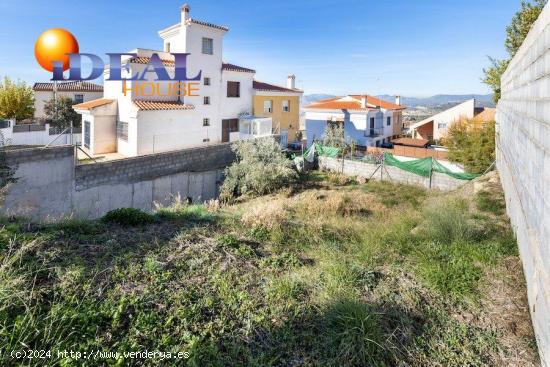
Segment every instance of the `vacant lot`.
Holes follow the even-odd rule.
[[[67,221],[54,225],[34,224],[18,219],[3,219],[0,234],[0,348],[4,365],[86,365],[293,366],[376,366],[537,365],[537,356],[526,303],[524,281],[516,244],[504,215],[502,192],[495,176],[487,179],[453,194],[430,193],[418,188],[388,183],[355,184],[343,178],[314,173],[297,186],[279,194],[244,200],[221,208],[214,203],[204,206],[173,205],[152,216],[123,211],[102,221]],[[188,352],[189,358],[172,360],[116,358],[97,360],[79,360],[56,353],[64,350],[116,352],[143,351]],[[50,359],[13,360],[5,352],[30,349],[52,350]]]

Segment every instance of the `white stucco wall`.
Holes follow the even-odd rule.
[[[358,145],[365,146],[373,146],[379,141],[391,139],[393,132],[394,119],[392,110],[385,110],[372,110],[367,113],[363,112],[355,111],[338,110],[332,111],[316,111],[314,110],[306,111],[305,122],[305,126],[308,146],[312,145],[313,139],[321,139],[325,132],[327,121],[332,118],[339,120],[343,119],[346,139],[355,141]],[[365,132],[369,133],[371,117],[375,119],[375,129],[381,132],[380,136],[373,137],[365,136]],[[392,118],[388,127],[386,117]]]
[[[435,115],[411,126],[412,131],[416,125],[421,125],[426,122],[433,121],[433,136],[434,140],[438,140],[445,136],[448,128],[454,122],[458,121],[462,118],[466,118],[470,119],[474,117],[475,107],[475,99],[471,99]],[[439,128],[439,124],[446,125]]]

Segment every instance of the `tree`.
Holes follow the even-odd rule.
[[[493,100],[495,104],[500,100],[501,96],[501,78],[507,68],[509,64],[510,60],[500,60],[489,57],[489,59],[492,65],[488,68],[482,70],[485,75],[482,81],[489,86],[490,86],[493,92]]]
[[[261,138],[235,142],[232,148],[236,155],[236,162],[227,168],[225,180],[221,188],[221,198],[226,200],[238,195],[249,194],[261,195],[272,192],[285,186],[297,178],[297,173],[292,167],[292,163],[284,154],[281,150],[280,145],[272,138]]]
[[[521,10],[515,14],[510,25],[506,28],[507,36],[505,42],[505,46],[511,58],[514,57],[531,29],[533,24],[538,18],[548,0],[535,0],[535,2],[533,3],[522,1],[521,6]]]
[[[328,123],[323,136],[322,143],[325,146],[340,148],[346,148],[348,144],[346,143],[344,125],[342,124]]]
[[[483,70],[484,76],[481,80],[493,90],[493,99],[496,104],[501,96],[501,78],[511,60],[515,55],[528,34],[533,24],[538,18],[548,0],[535,0],[534,3],[522,1],[521,8],[514,16],[511,23],[506,29],[507,37],[506,35],[505,46],[509,55],[508,59],[500,60],[489,57],[491,66]]]
[[[52,125],[63,128],[71,127],[71,122],[73,122],[73,126],[79,126],[81,121],[81,116],[71,107],[74,105],[74,101],[70,98],[66,97],[59,97],[55,99],[52,99],[45,104],[44,111],[47,117],[52,123]]]
[[[5,77],[3,81],[0,81],[0,118],[6,118],[4,119],[14,118],[17,120],[21,120],[34,117],[34,97],[32,88],[27,86],[24,82],[19,81],[16,83],[12,82],[10,78]]]
[[[472,128],[473,125],[467,120],[463,120],[455,123],[450,126],[447,132],[445,143],[449,150],[448,157],[450,161],[462,164],[467,172],[474,173],[483,173],[495,161],[495,122],[493,121],[488,123],[483,127],[479,129]]]

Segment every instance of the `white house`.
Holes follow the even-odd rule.
[[[164,51],[137,49],[130,52],[138,55],[123,60],[128,66],[128,70],[121,73],[124,78],[144,70],[154,53],[158,54],[170,75],[174,76],[174,57],[170,52],[189,53],[187,61],[187,75],[191,77],[201,71],[201,79],[191,96],[178,96],[170,92],[174,81],[154,81],[157,75],[153,72],[147,73],[147,82],[154,82],[160,92],[153,95],[151,83],[127,81],[108,81],[109,69],[104,72],[104,94],[102,98],[73,106],[75,110],[83,116],[83,146],[92,155],[115,152],[127,157],[199,146],[214,143],[227,142],[231,139],[246,138],[271,134],[270,119],[262,119],[255,123],[251,123],[253,108],[253,82],[255,70],[223,62],[223,37],[229,31],[227,27],[213,24],[190,18],[190,7],[185,5],[181,7],[181,18],[178,23],[158,32],[163,44]],[[246,120],[241,130],[241,120]]]
[[[476,103],[475,99],[471,99],[423,120],[410,125],[410,131],[413,138],[420,139],[425,139],[431,141],[438,141],[446,136],[448,127],[453,123],[463,119],[469,120],[474,127],[478,127],[485,123],[495,119],[495,114],[496,110],[492,108],[476,107]]]
[[[54,98],[54,94],[58,97],[66,97],[71,99],[76,103],[81,103],[103,97],[103,86],[98,84],[82,81],[74,81],[72,82],[59,82],[55,86],[53,82],[35,83],[33,87],[34,95],[35,99],[34,104],[35,109],[34,116],[35,119],[45,119],[46,115],[44,111],[45,104]]]
[[[383,143],[389,143],[393,137],[397,137],[402,132],[402,112],[406,107],[400,104],[400,98],[396,96],[396,103],[389,102],[364,94],[366,95],[350,95],[321,100],[304,107],[305,115],[305,125],[308,147],[312,144],[314,140],[322,140],[328,124],[334,124],[343,125],[346,140],[353,141],[359,146],[379,146]]]

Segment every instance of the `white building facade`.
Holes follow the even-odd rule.
[[[193,147],[215,143],[226,142],[238,136],[240,119],[246,117],[248,122],[252,114],[254,70],[223,62],[223,38],[229,28],[190,18],[190,7],[185,5],[181,7],[181,22],[158,32],[163,42],[164,51],[137,49],[132,51],[137,57],[128,56],[123,62],[128,64],[128,70],[123,69],[122,76],[127,78],[144,71],[153,54],[157,53],[170,76],[174,76],[174,57],[171,53],[189,53],[187,60],[187,76],[192,78],[201,72],[200,81],[192,83],[193,95],[179,96],[170,92],[174,81],[155,81],[156,73],[150,71],[146,75],[147,83],[140,81],[109,81],[109,69],[104,72],[104,98],[74,106],[75,110],[83,115],[83,146],[92,155],[115,152],[128,157]],[[254,131],[266,132],[266,121],[262,119],[261,128]],[[153,84],[158,87],[156,95],[151,93]]]
[[[348,143],[354,142],[359,146],[365,147],[370,146],[380,146],[386,143],[390,143],[392,139],[400,135],[402,131],[402,112],[406,107],[399,104],[397,99],[395,104],[366,95],[349,95],[343,97],[339,97],[318,101],[305,107],[305,125],[308,147],[315,141],[323,139],[328,125],[332,124],[343,125],[345,138]]]

